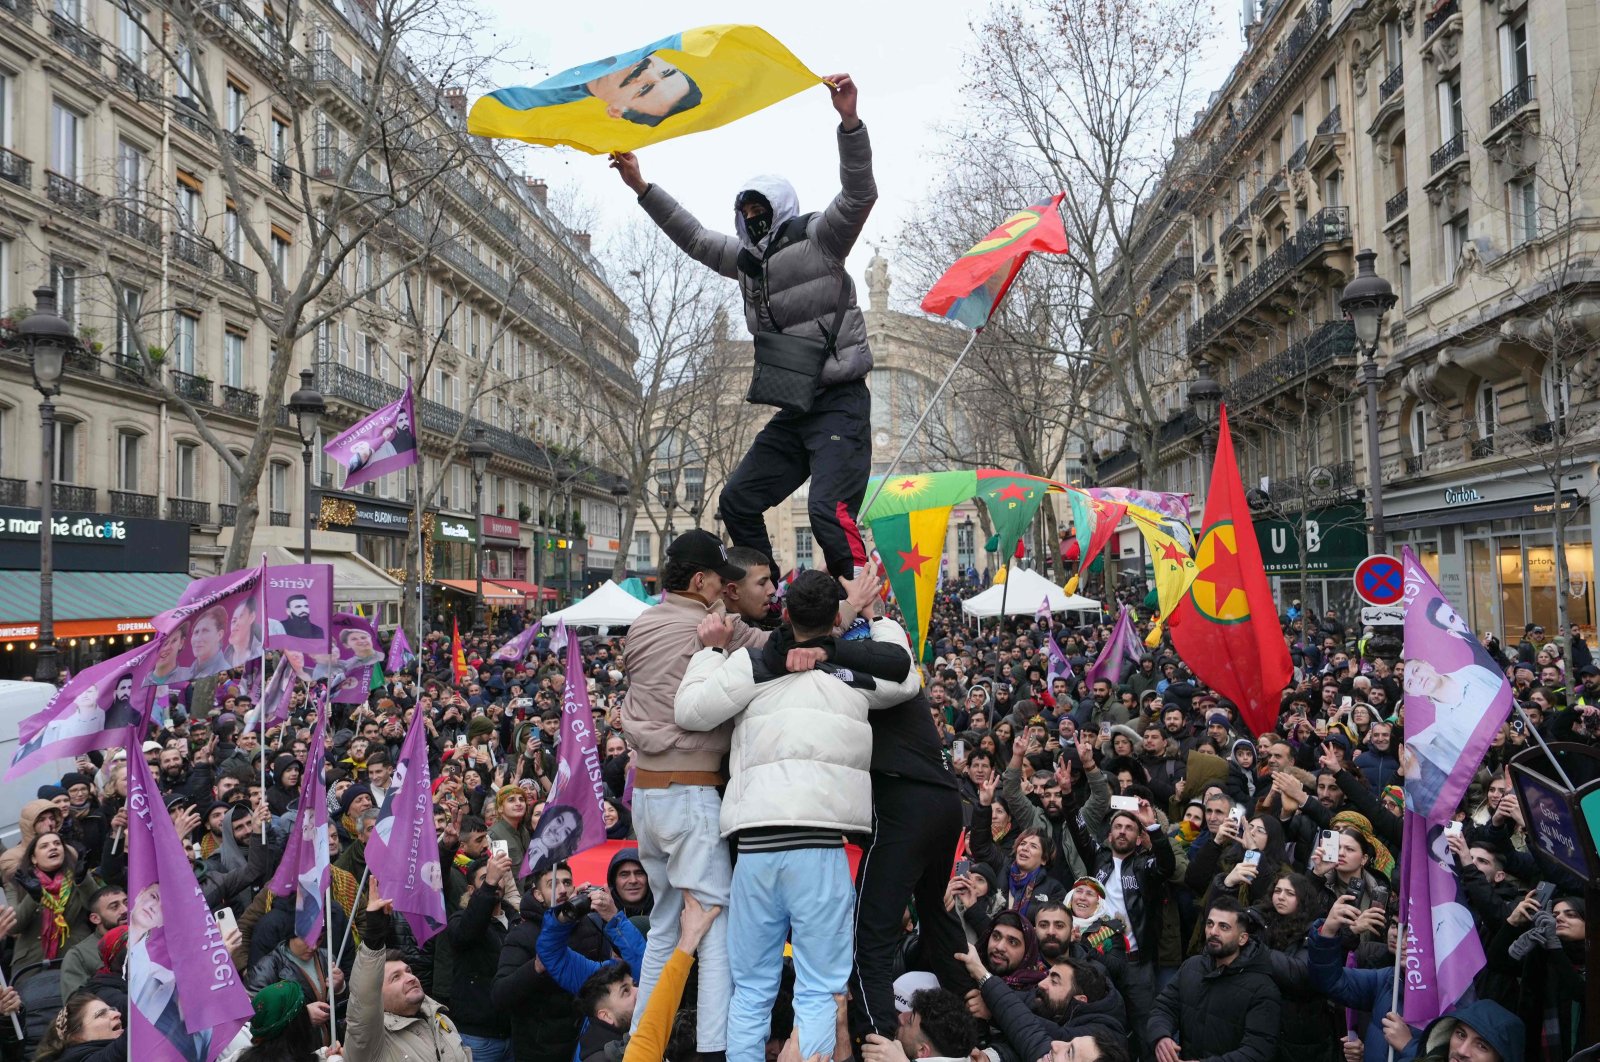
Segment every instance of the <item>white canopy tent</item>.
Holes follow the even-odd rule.
[[[1077,595],[1068,595],[1064,590],[1033,570],[1014,568],[1008,574],[1007,583],[995,585],[965,601],[962,606],[964,613],[975,618],[992,618],[1000,615],[1003,598],[1006,615],[1036,615],[1042,601],[1048,601],[1051,613],[1074,611],[1099,611],[1101,602]]]
[[[564,621],[568,627],[617,627],[628,626],[650,606],[625,591],[614,580],[608,580],[581,601],[565,609],[544,615],[542,622],[544,632],[553,631],[557,623]]]

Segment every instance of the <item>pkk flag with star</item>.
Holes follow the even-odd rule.
[[[1203,682],[1237,704],[1252,735],[1267,732],[1276,725],[1281,692],[1291,676],[1291,659],[1275,609],[1238,468],[1226,414],[1223,407],[1213,473],[1195,558],[1196,571],[1188,593],[1173,611],[1168,622],[1176,650]]]
[[[1031,475],[1016,474],[994,469],[979,469],[977,473],[977,492],[987,509],[999,540],[997,552],[1002,556],[1013,556],[1021,538],[1034,518],[1045,495],[1051,487],[1051,482]]]
[[[875,544],[885,564],[889,583],[905,619],[914,659],[921,660],[942,564],[942,554],[952,505],[947,505],[878,517],[870,525]]]

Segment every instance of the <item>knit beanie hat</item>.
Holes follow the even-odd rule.
[[[285,980],[268,985],[253,996],[253,1014],[251,1022],[251,1036],[253,1042],[258,1043],[275,1038],[283,1033],[289,1025],[306,1007],[304,992],[297,981]]]
[[[493,732],[495,728],[495,723],[486,716],[476,716],[470,720],[467,730],[469,739],[487,735]]]

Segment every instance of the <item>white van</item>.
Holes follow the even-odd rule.
[[[57,691],[57,687],[49,683],[0,680],[0,775],[9,767],[16,750],[20,722],[43,709]],[[8,847],[16,843],[20,835],[18,824],[20,811],[23,805],[34,798],[39,786],[52,783],[73,768],[74,761],[69,757],[37,767],[24,775],[0,785],[0,841]]]

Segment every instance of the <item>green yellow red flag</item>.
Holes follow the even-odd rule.
[[[1162,625],[1188,592],[1197,571],[1194,560],[1169,528],[1166,516],[1131,504],[1127,509],[1127,515],[1144,538],[1150,553],[1159,612],[1145,641],[1146,646],[1153,648],[1159,644]]]
[[[998,551],[1001,556],[1009,558],[1014,554],[1019,541],[1034,518],[1044,497],[1054,486],[1051,481],[1034,476],[1007,472],[995,469],[979,469],[976,474],[977,496],[983,500],[999,540]]]
[[[951,505],[946,505],[877,517],[870,524],[875,545],[885,566],[889,582],[906,623],[914,658],[921,660],[937,587]]]

